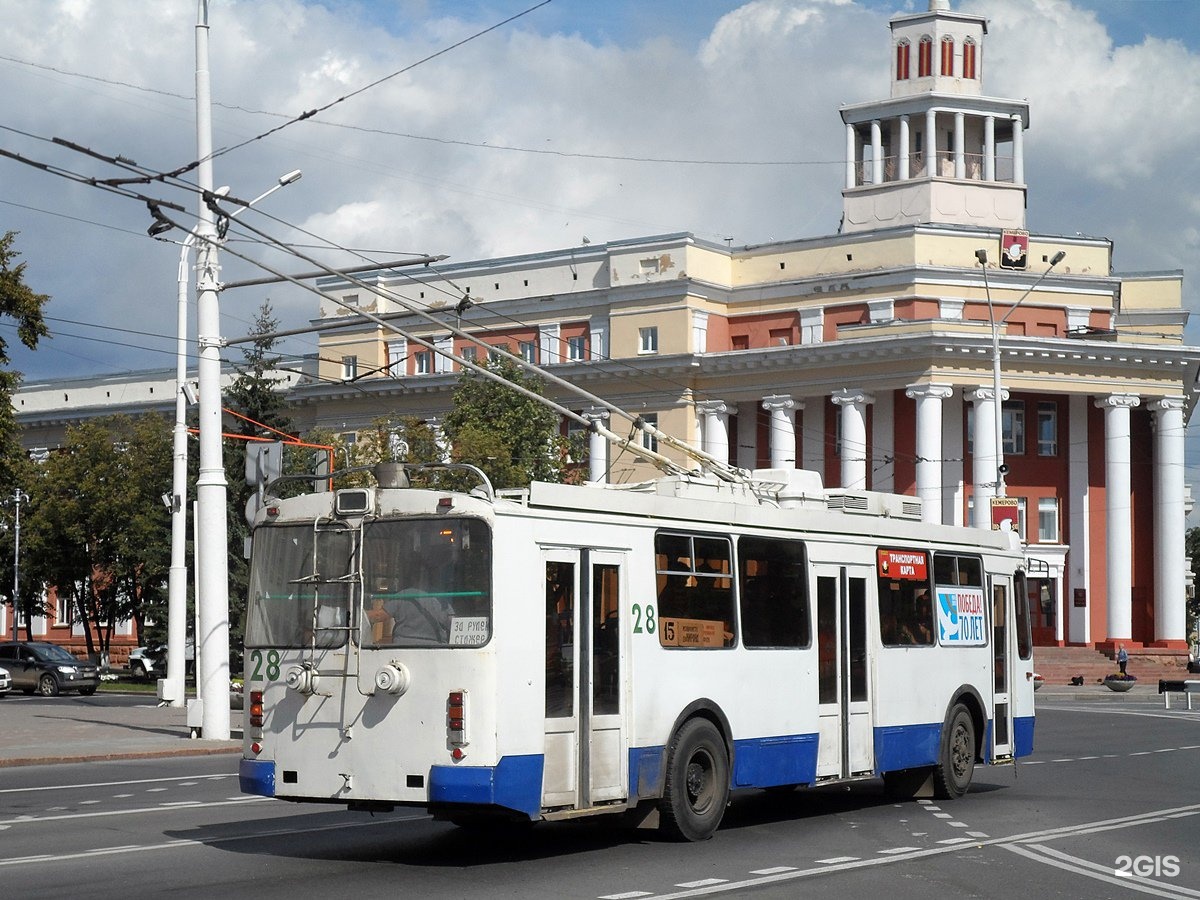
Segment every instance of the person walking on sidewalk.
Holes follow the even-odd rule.
[[[1116,656],[1116,660],[1118,664],[1120,673],[1123,676],[1127,675],[1127,667],[1129,656],[1123,644],[1119,644]]]

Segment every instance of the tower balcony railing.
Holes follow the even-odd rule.
[[[948,151],[937,151],[932,161],[932,171],[927,171],[927,155],[921,152],[908,154],[908,181],[934,176],[942,178],[955,178],[955,153]],[[981,153],[964,153],[964,181],[983,181],[985,156]],[[1010,156],[994,156],[995,171],[993,182],[1014,183],[1014,158]],[[882,160],[883,183],[900,182],[901,156],[884,156]],[[869,158],[855,162],[855,186],[861,186],[873,184],[874,162]]]

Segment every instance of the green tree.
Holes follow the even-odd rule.
[[[17,232],[9,231],[0,236],[0,316],[14,321],[19,341],[28,348],[35,349],[40,338],[49,334],[43,318],[43,308],[50,297],[36,292],[25,283],[26,264],[18,261],[20,254],[14,247]],[[21,374],[10,369],[11,359],[7,340],[0,334],[0,496],[13,497],[17,489],[29,490],[27,479],[33,475],[21,446],[11,397],[20,383]],[[21,587],[22,598],[10,598],[17,608],[23,610],[27,627],[31,617],[42,612],[40,593]],[[15,520],[5,540],[8,545],[7,560],[12,560],[12,543],[15,536]],[[4,584],[11,584],[11,561],[8,567],[10,578]]]
[[[171,481],[171,442],[168,422],[152,413],[135,420],[122,416],[102,419],[69,428],[63,448],[50,455],[30,490],[30,514],[22,533],[22,579],[55,588],[59,596],[70,601],[84,626],[88,654],[108,654],[114,624],[131,618],[141,641],[147,618],[163,615],[169,560],[169,514],[159,499]]]
[[[444,420],[444,430],[456,461],[472,463],[484,471],[497,489],[527,486],[533,480],[556,482],[574,480],[569,443],[561,433],[559,415],[544,404],[470,370],[461,374],[453,395],[454,407]],[[488,369],[506,380],[541,395],[544,386],[541,379],[522,370],[517,364],[502,358],[495,358],[485,363]]]
[[[233,432],[249,438],[262,438],[273,441],[288,439],[276,432],[290,433],[291,422],[286,413],[286,402],[280,387],[282,379],[274,374],[282,358],[273,351],[278,339],[272,335],[279,325],[268,298],[260,305],[251,330],[254,340],[242,350],[243,361],[234,365],[238,375],[223,393],[227,408],[236,414]],[[247,440],[226,440],[224,446],[224,463],[229,482],[227,520],[229,556],[229,617],[231,646],[241,646],[244,629],[245,598],[248,587],[248,569],[246,550],[249,528],[245,515],[246,505],[257,489],[246,484],[244,477]]]
[[[1193,588],[1200,582],[1200,527],[1193,527],[1186,532],[1185,541],[1185,551],[1188,557],[1193,578]],[[1200,616],[1200,599],[1194,589],[1186,602],[1187,618],[1185,632],[1193,642],[1200,642],[1200,634],[1196,633],[1200,626],[1197,621]]]

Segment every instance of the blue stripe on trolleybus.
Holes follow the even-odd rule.
[[[239,786],[242,793],[271,797],[275,797],[275,765],[273,761],[254,760],[242,759],[239,763]]]
[[[818,746],[818,734],[785,735],[734,741],[733,787],[769,787],[781,785],[810,784],[815,781]]]
[[[1014,718],[1014,757],[1021,757],[1031,755],[1033,751],[1034,729],[1035,718],[1031,716]]]
[[[495,767],[434,765],[430,770],[429,789],[429,803],[447,803],[497,806],[518,811],[533,816],[540,811],[544,757],[540,755],[503,756]]]
[[[926,724],[876,727],[874,731],[875,769],[880,772],[885,772],[932,765],[938,762],[942,727],[941,723]]]

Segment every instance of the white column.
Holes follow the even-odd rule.
[[[909,117],[905,115],[899,118],[899,142],[897,151],[899,159],[898,176],[900,180],[908,180],[910,176],[910,165],[911,145]]]
[[[1014,169],[1013,180],[1015,184],[1025,184],[1023,149],[1023,122],[1021,117],[1018,115],[1013,117],[1013,139]]]
[[[841,389],[833,393],[832,401],[841,408],[841,487],[854,490],[865,490],[867,486],[867,447],[866,406],[874,400],[873,396],[865,391],[850,389]]]
[[[872,184],[881,184],[883,180],[882,132],[880,120],[872,120],[871,125],[872,165]]]
[[[954,115],[954,177],[962,180],[966,176],[965,153],[965,114],[957,111]]]
[[[605,483],[607,479],[607,458],[608,440],[595,430],[589,432],[588,446],[589,460],[589,470],[588,481],[594,483]],[[583,415],[591,422],[604,423],[609,417],[608,411],[600,407],[591,407],[583,411]]]
[[[985,181],[995,181],[995,116],[987,116],[984,120],[983,176]]]
[[[1130,427],[1130,410],[1140,404],[1140,397],[1130,394],[1116,394],[1096,400],[1096,406],[1105,411],[1105,464],[1107,608],[1107,641],[1131,640],[1132,601],[1132,542]]]
[[[753,401],[739,401],[735,406],[735,413],[737,420],[737,444],[735,454],[735,462],[738,467],[749,471],[757,468],[758,452],[758,422],[759,404]]]
[[[1155,513],[1154,536],[1155,584],[1154,616],[1155,626],[1154,641],[1186,641],[1185,573],[1188,566],[1185,547],[1184,462],[1184,446],[1185,428],[1183,414],[1185,399],[1181,397],[1165,397],[1149,405],[1156,413],[1154,472],[1154,503]]]
[[[722,400],[698,401],[695,406],[702,423],[702,448],[704,452],[722,462],[729,461],[728,416],[728,407]]]
[[[964,425],[966,421],[966,401],[961,391],[953,394],[943,402],[942,444],[943,462],[941,469],[943,484],[942,523],[958,526],[965,526],[966,501]]]
[[[993,386],[981,386],[970,393],[969,397],[975,404],[974,410],[972,467],[974,488],[973,492],[974,508],[972,525],[978,528],[991,529],[991,499],[997,495],[997,462],[998,436],[996,432],[995,391]],[[1002,389],[1000,403],[1008,393]]]
[[[906,396],[916,401],[916,490],[918,498],[922,501],[922,519],[927,522],[942,523],[942,401],[952,396],[952,387],[947,384],[926,383],[909,385],[906,389]]]
[[[937,175],[937,158],[936,111],[930,108],[925,115],[925,135],[924,144],[925,166],[925,173],[928,177]]]
[[[824,396],[811,398],[800,405],[804,411],[803,426],[801,439],[802,453],[801,467],[819,473],[824,484],[825,472],[825,417],[826,409]]]
[[[795,449],[795,411],[796,403],[790,395],[773,395],[763,398],[761,405],[770,415],[769,432],[770,464],[771,468],[796,468]]]
[[[1094,601],[1089,588],[1091,579],[1090,560],[1091,535],[1090,519],[1088,417],[1089,413],[1087,397],[1080,395],[1071,395],[1068,408],[1068,492],[1070,545],[1067,566],[1070,603],[1070,621],[1067,639],[1072,644],[1091,644],[1091,624],[1090,609]],[[1074,598],[1077,590],[1083,592],[1086,606],[1075,607]]]
[[[846,158],[845,185],[846,189],[854,188],[857,184],[857,145],[855,127],[847,123],[845,132],[846,140]]]

